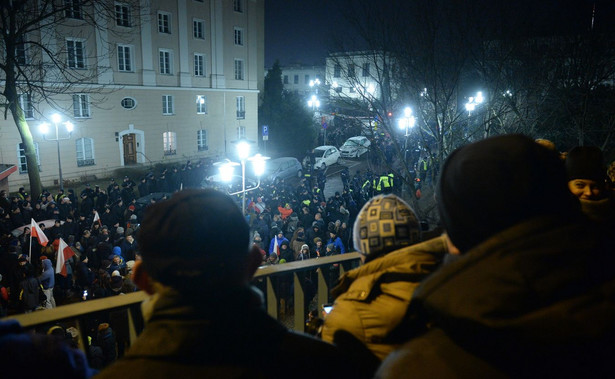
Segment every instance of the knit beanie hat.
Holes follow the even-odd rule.
[[[592,180],[601,183],[603,183],[606,178],[606,174],[607,170],[605,165],[602,151],[598,147],[592,146],[579,146],[572,149],[567,155],[565,161],[566,171],[568,176],[568,180],[583,179]]]
[[[506,135],[489,138],[460,148],[450,154],[443,166],[436,194],[442,222],[452,243],[463,253],[499,232],[521,222],[540,215],[552,215],[563,216],[577,214],[579,206],[567,188],[567,179],[564,165],[557,153],[546,148],[523,135]]]
[[[420,225],[413,211],[407,203],[394,194],[375,196],[365,204],[359,213],[355,222],[353,231],[354,239],[354,244],[361,253],[366,256],[366,262],[384,255],[392,251],[420,242]]]

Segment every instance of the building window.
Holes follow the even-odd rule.
[[[243,41],[243,29],[241,28],[235,27],[234,30],[234,44],[239,46],[243,46],[244,42]]]
[[[342,93],[343,91],[343,87],[341,86],[337,86],[335,89],[336,92],[338,93]]]
[[[194,54],[194,75],[197,76],[204,76],[206,75],[205,68],[205,56],[202,54]]]
[[[299,75],[294,75],[293,82],[294,84],[298,84],[299,82]]]
[[[194,21],[193,19],[193,37],[197,39],[204,39],[205,22],[203,20],[199,20],[195,19]]]
[[[25,150],[23,143],[19,143],[17,146],[18,157],[19,167],[19,173],[22,174],[27,173],[28,171],[27,163],[26,159]],[[37,142],[34,142],[35,151],[37,163],[40,166],[39,146]]]
[[[73,97],[73,102],[74,118],[89,118],[90,116],[89,95],[83,94],[74,94]]]
[[[207,139],[207,130],[202,129],[197,131],[197,145],[198,151],[206,151],[208,150]]]
[[[95,165],[94,150],[94,140],[91,138],[80,138],[76,140],[76,147],[77,165],[78,167]]]
[[[233,9],[236,13],[237,12],[243,13],[243,0],[233,0]]]
[[[163,12],[159,11],[158,14],[158,29],[159,33],[163,33],[170,34],[171,32],[171,24],[170,18],[171,20],[171,14],[167,12]]]
[[[196,98],[196,102],[197,114],[207,114],[207,100],[206,96],[202,95],[197,95]]]
[[[160,73],[163,74],[171,75],[173,73],[172,66],[172,60],[173,56],[171,50],[161,49],[159,51],[159,65]]]
[[[176,155],[177,151],[177,147],[176,134],[175,132],[164,132],[163,135],[163,143],[164,155]]]
[[[19,105],[23,111],[24,112],[24,116],[26,120],[30,120],[34,118],[34,112],[33,105],[31,99],[31,95],[27,94],[20,94],[18,97]]]
[[[131,27],[132,25],[131,14],[131,10],[128,4],[119,3],[115,3],[115,11],[116,25],[124,27]]]
[[[118,45],[118,49],[117,53],[118,57],[118,70],[125,72],[133,72],[132,59],[132,46],[126,45]]]
[[[369,77],[370,75],[370,63],[364,63],[362,69],[362,76],[365,77]]]
[[[246,137],[246,127],[244,126],[238,126],[237,129],[237,139],[245,139]]]
[[[245,119],[245,97],[243,96],[237,96],[236,99],[236,105],[237,119]]]
[[[355,65],[353,64],[349,64],[348,67],[348,77],[352,78],[355,77]]]
[[[15,47],[15,56],[16,62],[20,65],[24,65],[28,64],[27,50],[25,42],[26,39],[24,35],[21,35],[17,37]]]
[[[289,82],[289,80],[288,75],[284,75],[283,79],[283,83],[286,84],[290,83]]]
[[[310,80],[310,76],[309,75],[305,75],[304,78],[304,84],[308,85]]]
[[[334,67],[334,72],[333,76],[336,78],[340,78],[341,76],[341,66],[338,64],[337,63]]]
[[[162,111],[163,115],[173,115],[174,113],[173,95],[162,95]]]
[[[78,19],[82,19],[81,0],[64,0],[65,10],[65,17],[67,18]]]
[[[244,80],[243,65],[243,60],[239,59],[235,59],[234,62],[234,74],[235,80]]]
[[[136,104],[137,104],[135,99],[131,97],[126,97],[121,100],[121,106],[126,109],[131,110],[135,108],[136,108]]]
[[[67,55],[67,64],[69,68],[84,69],[85,67],[85,52],[84,41],[70,38],[66,39]]]

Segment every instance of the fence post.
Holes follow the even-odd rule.
[[[304,332],[305,328],[305,300],[303,284],[299,274],[305,275],[305,272],[293,272],[294,288],[294,331]]]

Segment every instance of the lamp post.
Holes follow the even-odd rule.
[[[475,110],[478,105],[482,103],[485,100],[481,91],[478,91],[475,97],[470,97],[469,96],[468,101],[465,105],[465,109],[469,112],[469,116],[471,116],[471,112]]]
[[[72,123],[68,121],[63,123],[69,135],[65,137],[60,137],[59,130],[59,125],[62,120],[60,115],[56,113],[51,116],[51,119],[55,127],[55,138],[48,138],[47,135],[49,131],[49,123],[44,123],[40,124],[39,129],[43,136],[46,141],[55,141],[57,146],[58,165],[59,171],[59,185],[60,189],[63,189],[63,179],[61,162],[60,145],[59,140],[67,140],[71,138],[74,127]]]
[[[401,129],[405,129],[405,135],[404,156],[406,162],[407,160],[407,146],[408,138],[410,134],[410,129],[414,127],[416,123],[416,118],[412,114],[412,110],[409,106],[404,109],[404,117],[398,120],[398,125]]]
[[[242,191],[231,193],[228,194],[233,195],[241,193],[242,195],[242,212],[245,216],[245,193],[257,189],[260,185],[260,177],[264,174],[265,168],[265,161],[269,158],[258,154],[250,157],[251,143],[253,142],[243,139],[233,142],[236,146],[238,157],[240,159],[242,172],[241,179],[242,177]],[[251,161],[253,166],[255,175],[259,178],[258,185],[255,187],[250,189],[246,189],[246,161]],[[240,165],[238,163],[229,161],[219,166],[220,177],[224,181],[229,181],[232,179],[233,175],[234,166]]]

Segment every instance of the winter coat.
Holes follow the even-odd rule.
[[[40,305],[39,296],[39,292],[40,284],[37,278],[33,277],[29,277],[22,280],[19,285],[20,291],[20,297],[22,309],[24,311],[31,311],[35,309]]]
[[[257,295],[249,288],[230,289],[222,287],[199,294],[197,302],[190,302],[190,296],[183,297],[171,288],[165,288],[150,303],[151,311],[146,315],[147,323],[142,333],[131,346],[127,354],[115,364],[101,372],[97,378],[118,378],[130,373],[131,378],[340,378],[348,373],[352,374],[352,365],[345,361],[336,347],[308,336],[290,331],[268,315],[262,308],[260,301],[262,294]]]
[[[334,342],[334,333],[341,329],[349,332],[368,347],[381,361],[401,343],[391,343],[389,334],[398,326],[405,314],[413,292],[420,282],[435,270],[446,252],[446,243],[442,236],[431,240],[391,252],[343,275],[338,286],[331,291],[336,298],[333,309],[326,317],[322,333],[323,341]]]
[[[277,251],[274,251],[275,242],[277,239],[278,248],[284,242],[285,242],[289,243],[288,239],[284,237],[280,238],[276,237],[278,236],[276,234],[271,240],[269,247],[269,253],[276,252],[277,254]]]
[[[44,289],[54,288],[55,284],[55,271],[52,266],[52,262],[48,259],[42,260],[43,270],[42,274],[39,276],[39,280]]]
[[[334,239],[329,238],[327,242],[327,246],[328,244],[332,244],[335,246],[336,250],[339,254],[345,254],[346,251],[344,246],[340,237],[337,237]]]
[[[613,292],[615,285],[613,239],[605,243],[605,236],[588,226],[588,222],[568,224],[561,220],[545,217],[529,220],[498,233],[442,267],[423,282],[416,291],[409,309],[409,320],[434,325],[426,333],[413,339],[384,361],[377,374],[381,378],[465,377],[469,378],[520,377],[615,377],[612,358],[615,353],[615,303]]]

